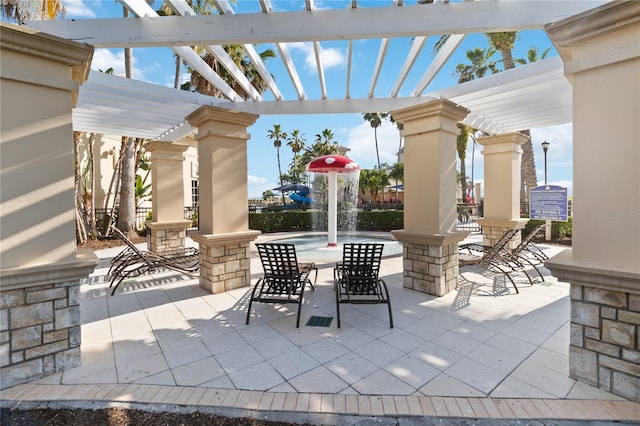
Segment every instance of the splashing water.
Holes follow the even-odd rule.
[[[338,209],[337,218],[337,231],[343,233],[354,233],[357,229],[357,207],[359,180],[359,173],[344,173],[338,175],[337,184],[337,205]],[[328,178],[326,174],[316,173],[317,174],[310,173],[310,179],[313,195],[316,200],[313,212],[313,231],[327,231],[328,215]]]

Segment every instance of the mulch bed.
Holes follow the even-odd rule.
[[[119,408],[110,408],[93,410],[89,409],[47,408],[23,410],[18,409],[0,408],[0,424],[10,426],[81,426],[98,425],[119,426],[142,425],[146,426],[165,425],[189,425],[197,426],[201,425],[232,426],[293,426],[295,423],[265,421],[246,417],[240,418],[231,418],[213,414],[196,412],[182,414],[178,413],[148,412],[140,410]]]

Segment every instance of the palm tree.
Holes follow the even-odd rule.
[[[396,188],[395,187],[396,197],[395,196],[397,204],[399,202],[398,191],[398,181],[403,181],[404,177],[404,164],[399,162],[398,162],[393,165],[393,166],[389,175],[390,178],[394,179]]]
[[[284,185],[283,184],[282,177],[281,164],[280,159],[279,150],[282,144],[282,140],[287,140],[287,133],[282,131],[280,124],[274,124],[272,129],[268,130],[268,138],[273,140],[274,147],[276,148],[278,169],[280,186]],[[283,192],[283,204],[286,203]]]
[[[532,63],[537,62],[546,58],[551,48],[547,48],[540,56],[538,50],[537,46],[532,46],[527,52],[527,59],[518,58],[520,59],[514,59],[515,62],[521,65],[524,65],[528,63]]]
[[[383,120],[388,118],[389,114],[387,113],[363,113],[363,119],[368,122],[369,122],[370,126],[374,129],[374,136],[376,152],[378,169],[381,170],[381,166],[378,145],[377,132],[377,128],[381,126]]]
[[[522,189],[521,194],[522,199],[526,199],[528,191],[524,188],[530,189],[537,186],[537,177],[535,171],[535,160],[533,152],[533,148],[529,129],[519,131],[529,137],[522,147],[521,176]],[[485,34],[488,38],[491,46],[501,53],[504,69],[506,70],[515,68],[515,62],[512,55],[513,48],[518,37],[518,32],[498,32],[494,33]]]
[[[65,15],[66,11],[61,0],[42,0],[38,1],[28,0],[3,0],[0,4],[0,11],[2,16],[22,24],[30,20],[52,20]]]
[[[489,40],[489,45],[501,53],[504,69],[506,70],[515,68],[515,64],[512,53],[515,43],[519,36],[518,32],[496,32],[494,33],[486,33],[485,35]]]
[[[307,164],[315,158],[326,155],[335,154],[337,153],[337,144],[328,144],[323,141],[317,139],[311,146],[307,147],[302,155],[301,159],[304,164]]]
[[[466,56],[469,61],[469,64],[458,64],[453,75],[458,77],[458,84],[462,83],[486,76],[489,73],[495,73],[499,71],[496,62],[490,60],[495,53],[495,50],[490,48],[489,49],[475,48],[475,49],[466,51]]]
[[[362,193],[362,197],[364,198],[366,194],[370,189],[373,183],[372,178],[372,170],[366,169],[361,169],[359,177],[359,189]]]
[[[242,46],[238,45],[228,45],[223,47],[238,67],[248,79],[258,92],[263,93],[268,87],[255,66],[246,55]],[[226,69],[217,60],[211,53],[207,52],[202,55],[202,59],[235,91],[244,99],[248,99],[251,96],[245,90]],[[191,75],[189,89],[196,92],[222,98],[223,96],[219,89],[214,86],[196,71],[189,68]],[[258,54],[263,61],[276,56],[272,49],[267,49]]]
[[[291,148],[294,155],[293,162],[293,171],[292,175],[297,179],[298,178],[297,174],[299,170],[298,166],[299,154],[305,147],[305,140],[299,129],[294,129],[291,134],[287,141],[287,145]]]

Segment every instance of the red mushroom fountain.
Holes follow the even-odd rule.
[[[337,175],[340,173],[352,173],[359,172],[360,169],[357,163],[347,157],[339,155],[325,155],[312,160],[307,166],[307,171],[314,173],[328,174],[329,189],[328,196],[328,246],[337,246]]]

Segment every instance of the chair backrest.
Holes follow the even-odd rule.
[[[496,244],[487,251],[482,258],[479,265],[485,265],[491,263],[494,259],[499,257],[499,255],[505,251],[508,244],[518,231],[519,232],[522,228],[514,228],[505,233],[496,243]]]
[[[341,268],[350,278],[360,278],[365,279],[378,277],[381,260],[384,244],[380,243],[345,243],[343,247],[343,258]]]
[[[293,244],[271,243],[259,243],[256,244],[263,268],[266,275],[277,276],[297,276],[299,271],[295,247]]]
[[[146,259],[142,251],[140,251],[126,235],[116,227],[112,224],[111,229],[132,251],[138,255],[141,259],[146,261]]]
[[[513,251],[513,255],[517,255],[528,246],[539,233],[545,228],[546,224],[543,224],[536,226],[521,242]]]

